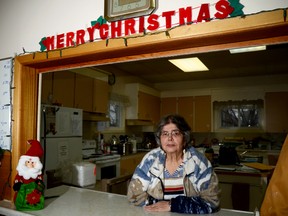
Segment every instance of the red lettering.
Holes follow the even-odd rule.
[[[162,15],[165,19],[166,21],[166,27],[167,29],[172,27],[172,16],[176,15],[175,14],[175,11],[170,11],[166,12],[163,12]]]
[[[45,46],[48,52],[49,51],[54,49],[54,38],[56,37],[52,36],[50,37],[46,37],[46,39],[41,42],[45,45]]]
[[[192,7],[187,7],[186,9],[184,8],[180,8],[179,11],[179,24],[182,25],[183,25],[187,23],[192,23]]]
[[[134,26],[135,28],[135,20],[133,19],[127,19],[129,20],[125,20],[124,24],[125,28],[125,36],[129,35],[129,33],[131,34],[135,34],[136,32]]]
[[[57,49],[65,47],[64,46],[64,36],[65,34],[64,33],[56,36],[58,37],[56,38],[57,42],[56,45]]]
[[[88,36],[90,42],[94,41],[95,34],[95,30],[99,30],[99,34],[101,39],[114,38],[120,37],[124,34],[125,36],[130,35],[136,34],[137,32],[142,33],[147,29],[149,31],[153,31],[157,30],[160,26],[159,19],[160,16],[156,14],[152,14],[147,17],[141,16],[136,19],[121,20],[113,22],[109,24],[102,23],[98,22],[93,26],[87,28]],[[44,45],[48,52],[49,51],[55,49],[55,45],[57,49],[71,46],[85,43],[85,36],[86,30],[81,29],[75,32],[69,32],[65,34],[60,34],[55,36],[47,37],[40,42],[41,50],[44,49],[42,45]],[[183,25],[188,24],[193,22],[193,9],[192,5],[187,7],[179,8],[179,11],[174,10],[162,12],[161,16],[162,16],[165,22],[165,28],[170,29],[173,25],[173,18],[176,19],[175,15],[178,16],[176,12],[179,12],[179,25]],[[226,18],[235,10],[230,4],[230,0],[217,0],[215,7],[215,13],[211,18],[222,19]],[[199,11],[197,15],[197,22],[200,23],[204,21],[208,23],[211,19],[210,8],[208,2],[200,5]],[[121,32],[123,27],[124,29],[124,33]]]
[[[100,25],[101,24],[97,23],[93,26],[95,29],[100,29]]]
[[[100,34],[101,39],[103,39],[103,40],[108,38],[109,34],[109,26],[106,24],[102,24],[100,27],[99,32],[99,36]]]
[[[115,22],[117,21],[111,23],[111,38],[114,38],[118,36],[119,37],[121,37],[122,33],[122,22],[120,21]]]
[[[216,3],[215,7],[218,12],[215,13],[215,18],[219,19],[223,19],[228,17],[228,15],[232,13],[234,9],[234,8],[230,6],[229,2],[225,0],[221,0]]]
[[[73,46],[74,46],[74,41],[73,43],[74,35],[75,35],[74,32],[70,32],[66,33],[66,47]]]
[[[79,29],[76,33],[76,43],[77,45],[82,44],[86,43],[85,42],[84,38],[85,34],[85,32],[82,28],[80,31]]]
[[[142,17],[139,17],[139,33],[143,33],[145,29],[145,24],[144,26],[145,21],[144,16],[140,16]]]
[[[153,31],[159,28],[159,24],[158,20],[159,16],[155,14],[153,14],[149,16],[147,20],[147,21],[149,24],[147,28],[149,31]]]
[[[210,21],[210,17],[209,4],[202,4],[200,8],[199,14],[198,15],[197,22],[202,22],[204,20],[205,22],[209,22]]]
[[[89,40],[91,43],[94,39],[94,32],[96,28],[94,25],[93,27],[91,27],[87,28],[87,29],[89,36]]]

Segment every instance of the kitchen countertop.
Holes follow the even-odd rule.
[[[267,177],[269,178],[272,176],[273,170],[262,171],[252,168],[244,166],[228,165],[221,165],[223,166],[214,167],[215,173],[218,174],[232,175],[241,176]]]
[[[6,215],[17,215],[21,216],[30,215],[38,215],[53,216],[57,215],[66,216],[76,216],[83,215],[87,216],[94,215],[92,216],[103,215],[107,216],[114,215],[112,216],[119,215],[133,216],[150,215],[164,216],[183,215],[181,214],[168,212],[162,213],[150,213],[146,212],[143,208],[134,206],[130,204],[127,200],[126,196],[109,193],[63,185],[58,187],[52,188],[47,190],[44,197],[55,196],[59,196],[55,198],[45,199],[45,208],[41,210],[37,211],[32,211],[20,212],[15,210],[15,209],[0,207],[0,213]],[[251,212],[239,211],[235,210],[221,209],[220,211],[214,214],[206,214],[202,216],[208,215],[219,216],[242,216],[255,215]]]

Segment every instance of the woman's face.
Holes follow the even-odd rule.
[[[161,132],[160,139],[161,144],[164,151],[169,154],[170,153],[182,153],[184,144],[184,138],[183,133],[179,130],[175,124],[172,123],[168,123],[170,124],[165,125],[162,130]]]

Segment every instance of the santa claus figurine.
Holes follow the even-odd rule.
[[[45,186],[43,181],[42,168],[43,166],[40,160],[43,154],[43,150],[39,141],[35,140],[28,140],[28,144],[31,145],[29,149],[26,154],[21,156],[16,169],[18,173],[15,177],[13,188],[15,192],[14,201],[17,210],[38,210],[44,208],[44,194],[43,194]]]

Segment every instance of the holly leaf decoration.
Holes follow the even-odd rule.
[[[47,48],[43,42],[46,40],[46,37],[43,37],[39,43],[40,47],[40,51],[42,52],[46,50]]]
[[[244,7],[245,6],[240,3],[240,0],[229,0],[227,1],[231,4],[229,5],[234,8],[233,12],[230,15],[230,17],[243,16],[244,14],[243,10],[242,10]]]
[[[91,21],[91,26],[93,26],[97,24],[101,25],[100,26],[107,23],[107,21],[104,17],[103,19],[103,16],[99,16],[97,20],[95,21]]]

